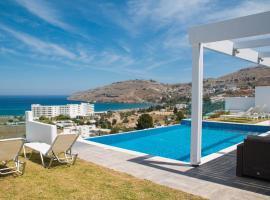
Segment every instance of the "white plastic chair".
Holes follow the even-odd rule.
[[[29,160],[31,156],[33,152],[33,151],[38,152],[40,155],[43,167],[48,167],[49,169],[51,165],[54,160],[56,160],[60,163],[73,164],[71,165],[75,164],[76,158],[77,158],[77,154],[73,154],[71,153],[71,149],[73,145],[76,141],[79,135],[77,134],[61,134],[56,137],[51,145],[47,144],[48,143],[35,142],[25,143],[24,148],[24,154],[25,158],[27,158],[26,153],[26,148],[32,150],[31,154],[29,158]],[[44,161],[44,157],[46,157],[50,158],[50,162],[49,162],[48,166],[46,166]],[[64,157],[60,158],[61,154],[64,154]]]
[[[18,157],[23,147],[24,141],[26,141],[22,138],[13,138],[11,139],[6,139],[0,140],[0,165],[2,165],[5,167],[1,168],[0,169],[0,175],[3,175],[15,173],[19,175],[23,175],[25,167],[25,162],[19,161]],[[10,167],[6,165],[10,162],[14,162],[14,165],[16,166]]]

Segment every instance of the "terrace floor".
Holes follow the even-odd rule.
[[[139,178],[149,180],[159,184],[211,199],[246,199],[270,199],[270,182],[263,181],[250,178],[240,177],[235,177],[236,156],[235,151],[231,152],[204,164],[199,167],[195,168],[177,161],[155,157],[148,155],[137,155],[112,149],[105,146],[100,146],[78,142],[75,145],[74,150],[79,153],[79,157],[84,160],[98,164],[111,169],[129,174]]]

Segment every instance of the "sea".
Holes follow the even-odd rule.
[[[25,111],[30,110],[31,110],[31,104],[51,105],[55,105],[76,104],[81,103],[81,101],[77,101],[69,100],[66,98],[69,96],[62,96],[64,95],[58,96],[53,95],[35,96],[1,96],[0,94],[0,116],[17,116],[24,115]],[[142,108],[146,108],[150,106],[151,106],[151,104],[141,103],[94,103],[95,105],[95,112],[98,112],[111,111],[129,109]]]

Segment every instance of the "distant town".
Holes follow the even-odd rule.
[[[48,105],[32,104],[31,109],[35,120],[46,123],[56,125],[59,132],[70,133],[74,132],[79,133],[82,137],[86,137],[123,132],[139,129],[177,124],[184,118],[190,118],[191,112],[191,83],[170,85],[156,82],[152,80],[148,81],[142,80],[134,80],[130,81],[118,82],[102,88],[74,94],[69,97],[69,99],[86,101],[133,102],[146,102],[150,104],[147,108],[100,112],[95,112],[94,104],[87,103],[60,105]],[[240,70],[216,79],[204,79],[204,105],[203,109],[204,119],[245,123],[258,123],[264,120],[262,116],[253,118],[225,117],[231,113],[238,111],[245,111],[252,107],[256,107],[256,86],[264,86],[270,85],[270,69],[265,67],[254,67]],[[1,116],[0,121],[1,127],[0,132],[8,132],[12,134],[25,134],[24,126],[25,120],[23,116],[11,116],[7,117]],[[266,86],[267,91],[258,93],[260,96],[264,93],[269,93]],[[261,96],[260,99],[268,99]],[[122,99],[123,96],[130,98]],[[134,95],[125,95],[131,93]]]

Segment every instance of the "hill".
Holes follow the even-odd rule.
[[[170,86],[167,84],[159,83],[155,81],[151,80],[127,80],[129,81],[117,82],[106,86],[88,90],[86,91],[76,93],[69,97],[70,100],[79,100],[105,102],[123,102],[127,103],[142,102],[160,102],[160,99],[165,95],[167,91]]]
[[[152,80],[129,80],[127,81],[118,82],[108,85],[73,94],[67,99],[74,100],[80,100],[94,102],[122,102],[127,103],[150,102],[154,103],[171,102],[177,102],[180,100],[189,100],[191,96],[191,83],[171,84],[160,83]],[[270,68],[261,66],[247,68],[216,78],[209,78],[204,80],[204,94],[212,96],[217,94],[244,95],[253,95],[255,86],[262,85],[270,85]]]

